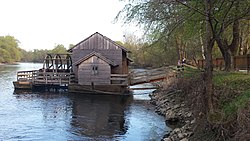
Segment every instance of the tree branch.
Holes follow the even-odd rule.
[[[229,8],[227,10],[224,16],[223,15],[222,23],[219,33],[220,35],[223,31],[224,33],[225,25],[225,20],[227,16],[232,8],[234,3],[234,1],[232,1]]]
[[[201,11],[200,10],[190,6],[184,3],[179,0],[174,0],[177,2],[190,9],[194,11],[199,13],[200,14],[204,16],[207,16],[207,14]]]
[[[229,22],[225,22],[226,24],[225,23],[225,28],[232,24],[233,22],[237,20],[243,19],[247,18],[245,17],[250,14],[250,7],[246,10],[247,11],[239,16],[233,18],[229,20],[227,21]],[[249,20],[248,18],[247,20]]]

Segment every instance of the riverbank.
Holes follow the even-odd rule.
[[[5,65],[17,65],[21,62],[14,62],[10,63],[0,63],[0,66]]]
[[[161,84],[162,88],[161,89],[156,91],[152,94],[150,95],[151,99],[151,104],[155,105],[155,112],[165,117],[165,122],[168,127],[172,128],[173,129],[169,133],[164,136],[163,141],[178,141],[176,140],[184,141],[188,141],[188,140],[193,134],[193,129],[192,129],[196,121],[196,119],[194,118],[192,110],[190,108],[190,103],[189,105],[185,99],[185,93],[180,89],[179,85],[180,83],[178,78],[171,77]]]
[[[250,126],[249,122],[250,116],[250,75],[242,73],[214,72],[214,76],[213,80],[214,86],[214,95],[213,95],[215,111],[214,115],[207,113],[206,95],[204,92],[204,87],[203,72],[199,70],[185,68],[185,71],[178,74],[176,78],[170,78],[161,84],[162,88],[158,90],[151,95],[151,104],[155,105],[155,111],[159,114],[165,117],[166,124],[174,130],[164,136],[163,141],[176,141],[199,140],[213,141],[220,140],[245,140],[250,138]]]

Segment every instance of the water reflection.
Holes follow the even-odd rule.
[[[32,93],[14,94],[15,98],[17,99],[15,107],[18,108],[11,111],[13,116],[10,121],[13,123],[18,123],[18,127],[17,131],[14,135],[18,135],[19,137],[13,139],[22,139],[27,140],[25,136],[32,137],[32,140],[61,140],[74,139],[68,131],[71,127],[70,122],[72,115],[72,101],[68,98],[66,94],[55,93],[49,92],[42,93]],[[13,126],[9,123],[4,123],[4,125],[9,127],[9,130],[17,128],[17,127]],[[13,134],[9,133],[9,136],[13,136]],[[7,116],[11,116],[10,112]]]
[[[169,130],[164,124],[164,118],[154,113],[154,109],[148,102],[149,97],[146,95],[136,95],[139,93],[141,94],[146,92],[140,91],[134,92],[135,96],[126,97],[102,95],[89,95],[71,94],[63,91],[55,92],[43,92],[21,91],[15,91],[12,83],[16,78],[16,72],[22,70],[29,70],[41,68],[41,64],[24,64],[12,66],[0,66],[0,128],[0,140],[82,140],[124,140],[128,141],[133,140],[160,140],[163,135]]]
[[[69,94],[63,93],[61,94],[49,92],[41,93],[36,93],[36,94],[27,92],[25,93],[19,93],[13,93],[20,103],[21,108],[23,106],[29,109],[29,111],[35,110],[37,111],[32,113],[35,115],[30,114],[27,118],[36,118],[37,122],[37,126],[34,122],[34,132],[44,130],[43,132],[49,132],[54,134],[60,136],[61,139],[93,139],[91,140],[100,139],[112,139],[118,136],[126,134],[128,127],[125,121],[125,111],[128,111],[129,106],[133,100],[133,96],[124,96],[94,95],[87,95]],[[68,133],[67,137],[62,133],[57,130],[62,130]],[[43,139],[47,139],[46,135],[41,135]],[[44,127],[40,127],[41,123],[47,126]],[[32,104],[29,108],[25,106]],[[39,118],[40,115],[43,118]]]
[[[120,97],[122,96],[94,95],[85,95],[83,96],[75,96],[73,101],[73,118],[71,122],[71,124],[74,128],[73,133],[77,135],[84,135],[93,138],[103,138],[105,135],[105,138],[110,138],[118,134],[118,135],[122,135],[126,133],[128,127],[125,123],[125,114],[124,112],[127,107],[127,105],[131,103],[132,99],[132,96]]]

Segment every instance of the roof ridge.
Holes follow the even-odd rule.
[[[107,63],[113,66],[117,66],[117,64],[115,62],[104,56],[102,54],[95,51],[93,51],[84,57],[80,59],[74,63],[72,64],[77,65],[78,65],[82,62],[88,59],[93,56],[98,56],[96,57],[100,58]]]
[[[73,48],[77,47],[79,45],[93,36],[97,34],[101,36],[112,43],[117,46],[123,50],[127,52],[128,52],[130,51],[126,48],[120,45],[114,41],[109,38],[98,32],[96,32],[86,38],[75,45],[70,49],[67,51],[69,52],[73,50]]]

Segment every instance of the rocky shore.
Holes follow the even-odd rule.
[[[188,141],[190,137],[194,134],[193,131],[193,127],[196,122],[196,120],[193,114],[188,105],[190,104],[186,103],[184,94],[181,89],[180,91],[176,85],[175,78],[170,79],[172,80],[168,80],[167,84],[162,84],[168,88],[163,88],[156,91],[152,94],[150,95],[151,99],[151,104],[155,105],[155,112],[165,117],[166,121],[166,125],[173,129],[172,130],[161,139],[164,141]]]
[[[160,83],[161,87],[151,95],[151,104],[155,105],[155,112],[165,117],[165,120],[168,127],[172,128],[172,130],[162,138],[162,141],[176,141],[199,140],[213,141],[230,140],[234,141],[243,140],[249,140],[250,130],[249,121],[250,117],[249,98],[249,86],[246,82],[250,79],[247,75],[238,73],[218,72],[214,74],[214,85],[212,99],[213,97],[213,112],[210,112],[208,106],[208,96],[205,91],[206,85],[204,78],[204,74],[202,71],[188,70],[186,68],[185,72],[176,73],[174,77],[174,71],[172,77],[167,78],[164,82]]]

